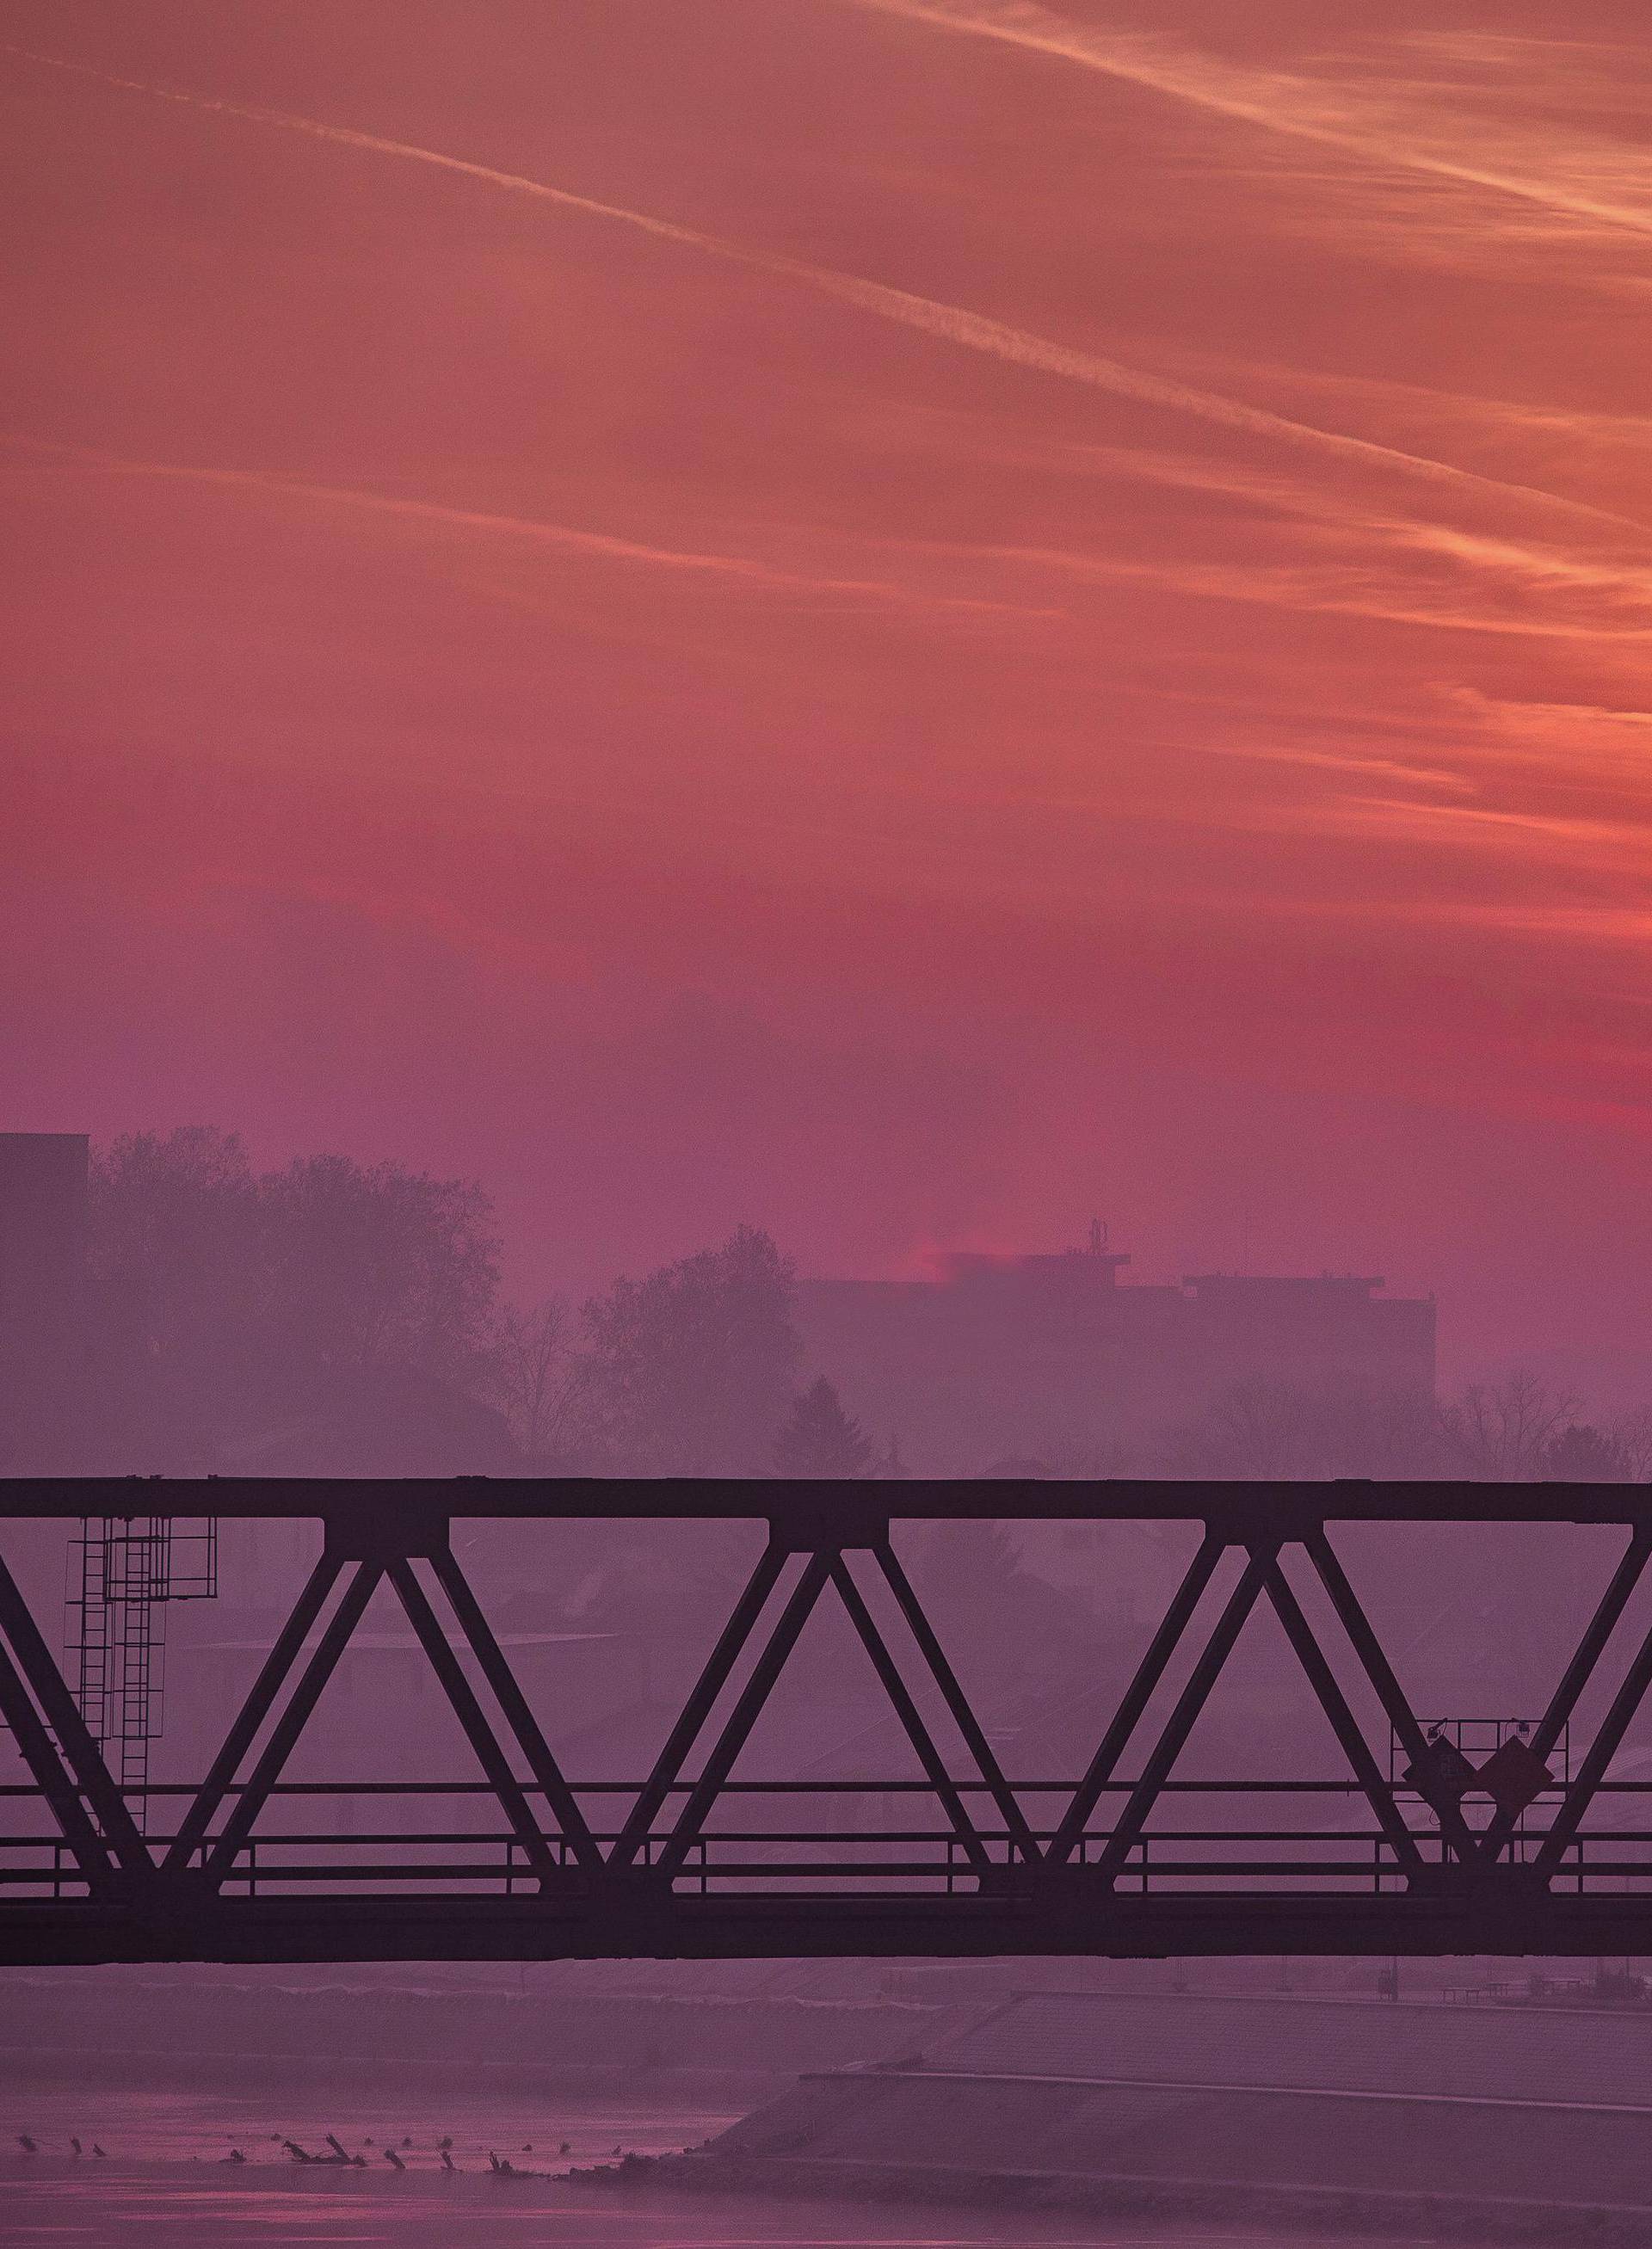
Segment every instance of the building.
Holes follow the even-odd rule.
[[[89,1141],[83,1134],[0,1132],[0,1474],[60,1469],[77,1462],[72,1427],[85,1406],[85,1263],[89,1166]]]
[[[892,1434],[915,1473],[982,1474],[996,1463],[1032,1461],[1104,1475],[1155,1432],[1193,1420],[1239,1386],[1260,1383],[1346,1397],[1434,1392],[1436,1310],[1432,1300],[1388,1298],[1380,1277],[1202,1275],[1165,1284],[1133,1284],[1121,1277],[1130,1256],[1112,1249],[1098,1224],[1087,1248],[1032,1255],[951,1254],[938,1259],[933,1278],[904,1281],[808,1280],[800,1286],[799,1322],[810,1364],[836,1384],[850,1410],[881,1439]]]

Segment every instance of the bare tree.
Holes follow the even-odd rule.
[[[585,1396],[586,1365],[573,1345],[571,1321],[564,1301],[553,1296],[528,1308],[507,1304],[497,1314],[484,1360],[485,1386],[506,1415],[518,1448],[528,1462],[565,1462],[579,1452],[581,1415]]]
[[[1611,1432],[1612,1440],[1623,1466],[1624,1480],[1634,1482],[1652,1482],[1652,1409],[1642,1408],[1616,1423]]]
[[[1569,1393],[1550,1389],[1535,1373],[1518,1370],[1497,1386],[1471,1385],[1459,1400],[1442,1406],[1438,1420],[1443,1441],[1459,1473],[1475,1480],[1508,1482],[1541,1481],[1549,1472],[1549,1462],[1554,1443],[1576,1420],[1580,1402]]]

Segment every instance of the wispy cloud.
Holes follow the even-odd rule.
[[[1555,129],[1521,131],[1320,76],[1250,66],[1153,38],[1077,24],[1029,0],[848,0],[855,7],[1048,56],[1159,93],[1219,117],[1341,153],[1365,163],[1408,171],[1519,202],[1549,217],[1641,236],[1652,235],[1652,162],[1629,145]]]
[[[1141,527],[1132,518],[1114,526],[1112,551],[1002,544],[969,550],[980,558],[1096,579],[1132,578],[1203,596],[1355,615],[1449,629],[1579,641],[1642,641],[1652,634],[1652,560],[1604,554],[1542,540],[1470,532],[1363,503],[1356,495],[1233,461],[1123,446],[994,437],[986,432],[976,441],[980,456],[1005,466],[1147,485],[1185,493],[1242,502],[1272,547],[1294,541],[1286,561],[1249,548],[1239,563],[1188,554],[1190,543],[1212,544],[1213,526],[1196,519],[1180,527],[1182,548],[1171,559],[1121,553],[1118,542]]]
[[[453,506],[416,498],[321,484],[263,471],[129,459],[87,449],[48,443],[14,433],[0,433],[0,458],[14,467],[52,468],[189,485],[470,533],[491,534],[557,553],[744,585],[754,591],[940,609],[1002,611],[1010,604],[938,594],[887,581],[809,575],[785,570],[751,558],[717,553],[678,550],[549,521]]]
[[[1489,497],[1639,531],[1646,528],[1634,519],[1389,445],[1315,425],[1070,346],[967,309],[589,197],[528,177],[412,144],[297,115],[135,80],[61,58],[6,45],[0,51],[120,90],[213,114],[226,115],[366,153],[423,164],[777,278],[787,279],[839,302],[965,349],[1242,434],[1303,448],[1322,456],[1421,480],[1483,499]],[[952,23],[946,12],[915,5],[912,12]],[[857,0],[857,4],[895,7],[898,0]],[[979,28],[960,18],[956,28]]]

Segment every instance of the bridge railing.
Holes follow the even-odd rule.
[[[979,1820],[974,1833],[986,1863],[944,1826],[781,1824],[788,1802],[816,1808],[819,1783],[747,1785],[770,1808],[768,1819],[729,1819],[699,1836],[677,1865],[665,1864],[673,1831],[664,1826],[642,1836],[620,1878],[633,1885],[659,1870],[664,1885],[682,1896],[821,1888],[832,1894],[979,1895],[1015,1871],[1036,1878],[1060,1832],[1056,1825],[1030,1825],[1024,1835]],[[281,1823],[247,1839],[212,1877],[221,1897],[407,1892],[518,1896],[536,1894],[546,1875],[519,1834],[497,1826],[445,1826],[440,1808],[456,1794],[491,1801],[486,1785],[447,1784],[430,1799],[413,1783],[393,1790],[435,1815],[426,1825],[317,1822],[354,1793],[346,1784],[284,1785]],[[1230,1819],[1142,1833],[1131,1840],[1112,1887],[1124,1895],[1287,1893],[1306,1886],[1318,1892],[1403,1895],[1411,1878],[1391,1838],[1368,1823],[1303,1826]],[[90,1897],[93,1888],[59,1832],[14,1823],[39,1814],[38,1792],[15,1785],[0,1793],[0,1900]],[[1652,1828],[1600,1824],[1567,1841],[1552,1886],[1576,1895],[1642,1892],[1652,1881]],[[162,1863],[182,1840],[181,1872],[204,1874],[214,1847],[211,1839],[191,1842],[167,1816],[196,1795],[186,1786],[150,1784],[147,1844]],[[1435,1867],[1452,1863],[1422,1799],[1401,1796],[1414,1838]],[[1101,1865],[1118,1831],[1098,1824],[1078,1833],[1069,1862],[1080,1871]],[[595,1819],[589,1828],[602,1863],[585,1884],[599,1891],[625,1831]],[[1533,1866],[1551,1830],[1540,1805],[1506,1862]],[[836,1784],[835,1795],[878,1805],[892,1793],[891,1783]],[[556,1872],[577,1877],[581,1862],[566,1835],[546,1836]],[[1231,1783],[1181,1783],[1184,1798],[1224,1799]],[[1633,1799],[1652,1793],[1652,1783],[1607,1783],[1601,1793]],[[603,1792],[635,1799],[643,1782],[602,1783]],[[1325,1781],[1326,1796],[1346,1796],[1350,1785]]]

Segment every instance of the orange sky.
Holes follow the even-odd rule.
[[[1535,1358],[1616,1399],[1652,1394],[1647,1188],[1652,602],[1652,36],[1639,9],[1498,0],[1470,8],[946,0],[153,0],[140,11],[14,0],[0,10],[9,341],[0,412],[7,732],[0,891],[0,1104],[24,1126],[237,1122],[264,1156],[326,1144],[483,1176],[518,1242],[517,1284],[582,1286],[756,1220],[823,1269],[905,1270],[931,1245],[1075,1240],[1099,1207],[1150,1275],[1223,1264],[1370,1269],[1441,1294],[1450,1367]]]

